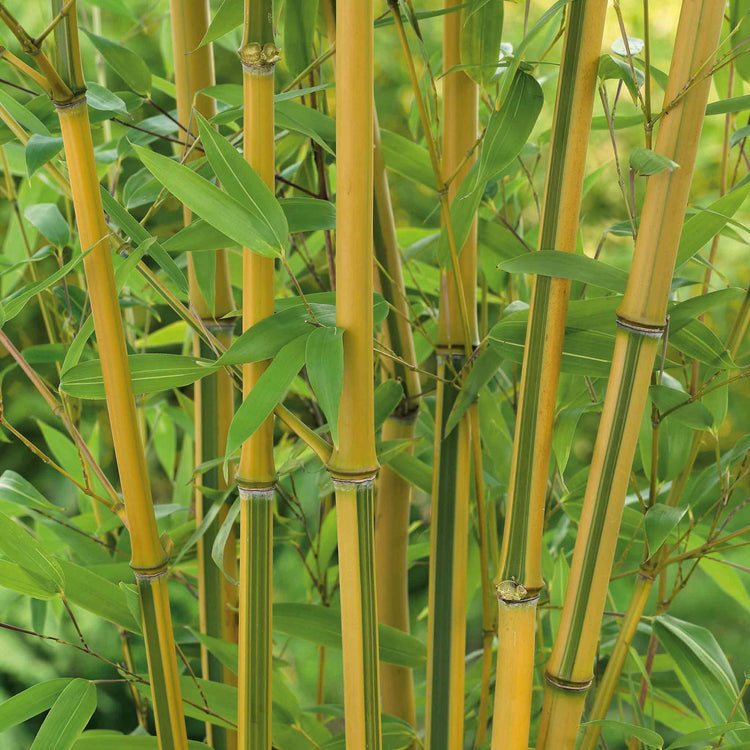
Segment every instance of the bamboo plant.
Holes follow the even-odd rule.
[[[148,473],[130,376],[121,314],[110,252],[109,231],[105,221],[99,189],[80,52],[75,2],[51,1],[54,22],[55,60],[54,65],[24,28],[3,8],[3,19],[25,48],[33,53],[47,83],[59,117],[79,235],[84,258],[84,266],[101,358],[109,414],[132,548],[131,563],[138,587],[154,709],[160,748],[188,748],[167,585],[169,555],[162,544],[156,524]]]
[[[723,0],[705,0],[701,2],[683,2],[655,150],[680,165],[649,177],[628,286],[617,316],[618,328],[612,366],[588,481],[580,525],[560,624],[546,672],[545,697],[538,743],[539,748],[574,747],[592,669],[621,516],[651,374],[664,329],[668,296],[710,85],[710,70],[718,43],[724,9]]]
[[[204,0],[171,0],[170,11],[174,54],[177,113],[184,142],[183,159],[189,161],[201,154],[193,145],[197,128],[194,110],[209,120],[216,112],[215,100],[199,92],[215,82],[212,45],[200,45],[209,24],[209,6]],[[212,558],[211,552],[218,530],[227,514],[224,506],[197,543],[201,633],[233,642],[237,640],[236,591],[229,579],[235,576],[236,554],[224,556],[228,577],[224,576]],[[195,459],[196,466],[214,461],[225,453],[226,437],[234,409],[234,388],[228,372],[221,370],[195,383],[195,424],[196,428]],[[214,285],[212,307],[207,303],[199,283],[193,253],[188,257],[188,275],[191,304],[205,326],[225,347],[231,344],[234,322],[224,318],[234,307],[226,249],[214,253]],[[217,466],[198,475],[198,488],[195,499],[196,523],[199,527],[212,503],[209,497],[199,490],[202,484],[217,492],[226,489],[226,483]],[[202,665],[204,678],[219,682],[234,682],[233,673],[203,646]],[[207,738],[217,748],[227,747],[226,729],[206,723]],[[193,348],[197,356],[211,356],[211,348],[196,335]],[[227,549],[235,550],[235,534],[230,532],[226,545]],[[190,225],[191,211],[184,206],[184,223]]]
[[[271,748],[272,586],[273,513],[275,474],[273,447],[273,415],[243,444],[236,479],[240,495],[240,616],[239,639],[239,748],[254,749]],[[272,0],[245,0],[243,38],[240,55],[243,71],[244,128],[243,133],[243,155],[271,190],[274,185],[274,69],[280,55],[274,41]],[[247,329],[274,313],[274,260],[245,249],[243,260],[243,328]],[[243,366],[243,393],[247,396],[268,366],[268,361]]]
[[[492,747],[526,748],[528,741],[535,656],[535,633],[538,597],[543,585],[541,570],[542,536],[555,411],[570,284],[570,280],[536,276],[533,287],[524,354],[500,570],[495,582],[498,605],[498,643]],[[583,0],[571,6],[565,34],[550,143],[550,155],[538,246],[539,250],[575,252],[585,164],[607,0]]]
[[[337,298],[336,323],[344,332],[344,382],[340,402],[337,444],[328,466],[336,492],[337,525],[344,676],[346,747],[379,750],[381,743],[377,609],[375,585],[373,484],[378,468],[375,446],[372,348],[373,238],[373,5],[371,1],[340,0],[336,7],[338,28],[346,31],[337,37],[336,74],[337,196],[336,230],[338,251],[336,257]]]
[[[387,318],[387,343],[399,359],[392,362],[392,374],[402,383],[404,398],[382,426],[383,442],[397,440],[414,441],[421,386],[417,371],[413,332],[409,320],[409,312],[394,219],[377,117],[375,113],[374,123],[374,251],[379,270],[380,289],[384,297],[397,312]],[[377,601],[379,622],[410,632],[408,590],[408,554],[411,484],[387,464],[381,470],[378,478],[375,532],[375,550]],[[408,668],[382,663],[381,668],[381,689],[384,711],[416,724],[413,676]]]

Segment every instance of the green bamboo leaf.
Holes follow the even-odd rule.
[[[38,683],[4,701],[0,706],[0,734],[28,720],[49,709],[66,687],[72,680],[68,678],[59,678]]]
[[[275,107],[276,127],[293,131],[312,139],[330,154],[334,154],[333,147],[335,143],[335,120],[311,108],[294,101],[277,101]]]
[[[326,418],[333,442],[338,444],[338,418],[339,406],[343,385],[343,368],[344,364],[343,335],[344,331],[340,328],[318,327],[307,337],[305,364],[310,385]]]
[[[50,287],[79,265],[84,257],[82,253],[81,255],[77,255],[68,262],[53,273],[37,282],[25,285],[3,300],[3,308],[6,322],[17,316],[29,301],[40,292]]]
[[[318,12],[318,0],[286,0],[284,16],[284,58],[291,74],[295,76],[305,70],[312,61],[313,57],[313,42]]]
[[[127,119],[132,119],[126,105],[125,101],[115,94],[97,83],[90,81],[86,81],[86,100],[89,107],[99,111],[117,114]]]
[[[688,393],[665,385],[651,386],[649,393],[652,401],[662,413],[674,409],[666,419],[674,419],[694,429],[701,430],[711,429],[713,425],[713,418],[711,412],[699,401],[691,401]]]
[[[13,591],[27,597],[40,601],[52,599],[56,597],[58,592],[52,587],[48,585],[39,583],[39,580],[33,577],[17,564],[0,559],[0,587]]]
[[[468,375],[460,390],[452,409],[445,427],[444,436],[449,435],[459,423],[463,415],[471,404],[476,400],[480,391],[496,374],[503,360],[493,348],[486,348],[472,366]]]
[[[544,12],[537,21],[528,31],[521,42],[516,48],[507,68],[500,80],[500,89],[496,101],[496,109],[502,110],[505,105],[505,101],[510,95],[510,91],[515,82],[515,75],[524,59],[526,51],[532,42],[544,28],[571,0],[558,0]]]
[[[750,192],[750,180],[746,179],[724,196],[720,198],[705,209],[690,217],[683,225],[676,262],[678,268],[692,257],[717,234],[722,230],[740,208]]]
[[[110,218],[131,240],[139,249],[144,246],[155,261],[183,293],[188,294],[188,283],[183,273],[164,249],[149,233],[143,226],[130,215],[102,185],[100,191],[105,211],[109,214]],[[122,287],[123,280],[118,289]]]
[[[702,716],[715,723],[725,722],[737,701],[738,689],[733,672],[712,633],[703,627],[666,615],[660,615],[653,620],[654,632],[665,651],[671,656],[675,671],[683,687]],[[740,704],[735,715],[739,718],[745,719],[744,710]]]
[[[750,136],[750,126],[745,126],[733,132],[729,140],[730,148],[732,148],[742,141],[743,141]]]
[[[315,321],[324,326],[335,326],[335,307],[331,305],[310,304],[309,309],[301,303],[266,318],[254,325],[237,338],[222,356],[217,360],[217,364],[224,366],[264,361],[273,357],[285,346],[301,336],[309,335],[313,329],[311,322],[311,311]]]
[[[708,104],[706,108],[706,116],[710,116],[731,113],[743,112],[750,109],[750,94],[741,96],[724,99]]]
[[[273,630],[323,646],[341,650],[341,613],[333,608],[310,604],[286,603],[276,603],[273,607]],[[379,647],[381,660],[387,663],[413,668],[420,668],[424,666],[426,658],[426,650],[423,643],[417,638],[397,629],[381,624],[379,628]]]
[[[377,432],[385,421],[393,412],[397,408],[404,396],[403,386],[399,381],[392,379],[388,379],[379,384],[375,390],[374,399],[374,413],[375,431]]]
[[[597,725],[608,729],[617,730],[623,735],[626,740],[633,737],[639,740],[646,746],[650,748],[662,748],[664,741],[662,737],[654,731],[647,728],[615,720],[605,719],[583,723],[585,725]]]
[[[190,356],[147,353],[128,356],[128,360],[134,392],[138,394],[149,394],[189,385],[215,371],[218,366],[214,363]],[[106,398],[100,360],[90,360],[74,366],[62,374],[60,384],[60,390],[76,398],[91,399],[102,399]]]
[[[271,248],[275,254],[284,254],[289,234],[286,217],[274,195],[264,182],[251,166],[227,140],[218,134],[200,114],[196,113],[201,140],[209,162],[216,176],[228,194],[249,210],[255,219],[264,245],[257,251],[266,254],[265,246]],[[253,246],[246,245],[250,250],[256,250]]]
[[[669,309],[669,330],[670,334],[678,330],[692,320],[696,319],[705,313],[714,310],[719,307],[744,298],[745,291],[736,287],[717,290],[699,295],[673,305]]]
[[[432,490],[432,468],[421,460],[407,453],[402,452],[388,457],[386,462],[398,475],[418,489],[427,494],[431,494]]]
[[[34,486],[23,477],[12,470],[6,470],[0,477],[0,500],[17,504],[23,507],[40,509],[46,512],[57,512],[58,508],[43,497]]]
[[[391,131],[381,128],[380,133],[385,162],[388,169],[404,177],[434,190],[436,189],[434,173],[427,149],[411,140]]]
[[[736,366],[733,362],[724,345],[715,333],[699,320],[692,320],[675,332],[669,334],[669,342],[689,358],[693,358],[703,363],[719,369],[730,369]]]
[[[53,244],[59,248],[65,245],[69,242],[70,236],[68,224],[60,212],[56,204],[52,203],[44,203],[28,206],[23,213],[27,220],[33,224],[41,234],[42,234]]]
[[[216,274],[216,257],[215,253],[196,253],[191,260],[194,267],[196,280],[200,293],[204,299],[209,311],[214,314],[215,310]]]
[[[501,49],[504,7],[504,0],[470,0],[463,11],[463,21],[460,41],[462,65],[467,66],[466,73],[478,84],[487,86],[495,75]]]
[[[51,593],[64,591],[65,580],[59,562],[46,551],[41,543],[36,540],[20,525],[0,512],[0,550],[11,560],[17,564],[26,572],[40,585]]]
[[[97,700],[96,686],[87,680],[81,679],[73,679],[64,689],[55,702],[44,721],[31,746],[31,750],[70,750],[87,725],[96,708]]]
[[[544,250],[525,254],[502,262],[497,267],[510,273],[527,273],[560,278],[566,278],[618,292],[623,293],[627,284],[628,273],[586,256],[551,250]]]
[[[624,82],[630,93],[633,101],[637,101],[637,96],[638,88],[643,85],[645,79],[643,73],[635,68],[636,78],[633,77],[633,72],[628,61],[605,53],[600,59],[598,76],[602,81],[607,80],[620,80]]]
[[[147,168],[173,195],[192,211],[202,217],[213,226],[239,244],[261,254],[273,257],[278,254],[266,241],[263,227],[259,225],[257,217],[253,211],[207,180],[197,174],[190,168],[162,155],[139,146],[133,145],[134,150]]]
[[[224,557],[229,535],[233,528],[241,509],[242,498],[237,497],[227,513],[215,536],[211,551],[212,558],[225,577],[234,585],[238,585],[238,581],[234,579],[227,573],[224,563]],[[219,507],[219,502],[214,505]]]
[[[680,748],[696,746],[703,747],[725,734],[736,731],[746,730],[750,729],[750,725],[745,722],[735,722],[716,725],[684,734],[678,739],[671,743],[666,750],[677,750]]]
[[[671,172],[680,167],[676,162],[652,150],[639,147],[634,147],[630,154],[629,165],[636,175],[647,176],[654,175],[666,170]]]
[[[336,214],[334,204],[328,201],[312,198],[295,197],[282,199],[278,201],[286,217],[288,224],[289,233],[308,232],[335,229]]]
[[[335,229],[335,207],[331,202],[313,198],[282,198],[277,201],[281,207],[287,220],[289,233],[296,233]],[[238,245],[237,243],[201,219],[196,219],[163,243],[164,249],[171,253],[212,251]]]
[[[25,155],[28,177],[31,178],[42,166],[48,162],[62,150],[63,146],[62,138],[47,136],[34,133],[29,139],[25,148]]]
[[[15,121],[19,124],[26,130],[34,134],[45,136],[50,136],[50,132],[46,126],[30,109],[19,102],[4,89],[0,89],[0,104],[5,108]]]
[[[151,92],[151,73],[145,62],[133,51],[117,43],[86,30],[82,29],[109,66],[119,75],[129,88],[141,95],[146,96]]]
[[[683,517],[687,511],[687,507],[673,507],[662,504],[656,504],[647,511],[644,518],[645,531],[648,544],[649,558],[653,556],[660,548]]]
[[[65,579],[64,593],[68,601],[90,612],[131,632],[139,633],[141,629],[140,623],[134,619],[127,603],[126,595],[119,586],[95,572],[91,568],[85,567],[61,560],[59,564]]]
[[[111,730],[90,730],[83,733],[72,746],[72,750],[100,750],[105,747],[109,750],[162,750],[158,737],[125,735]],[[210,750],[209,746],[202,742],[188,739],[188,750]]]
[[[529,137],[539,115],[543,102],[543,92],[536,79],[524,72],[516,72],[503,107],[492,112],[482,143],[478,160],[468,172],[451,204],[450,213],[457,253],[463,247],[473,222],[487,182],[496,177],[518,156]],[[450,249],[446,228],[441,233],[438,252],[441,267],[450,268]]]
[[[250,437],[273,411],[276,405],[283,399],[284,395],[304,364],[307,335],[303,335],[296,338],[281,349],[245,399],[235,414],[230,426],[227,438],[226,456],[230,456]]]
[[[209,26],[203,38],[200,43],[199,47],[204,46],[224,36],[242,25],[244,6],[242,0],[223,0],[211,21]]]

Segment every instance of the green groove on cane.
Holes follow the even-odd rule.
[[[202,541],[202,577],[204,589],[202,594],[205,598],[204,612],[206,634],[216,638],[223,638],[223,577],[222,572],[212,558],[211,553],[221,520],[217,517],[211,525],[205,530]],[[204,378],[201,383],[200,415],[202,454],[205,458],[219,456],[218,438],[218,374],[213,374]],[[207,679],[218,682],[224,682],[224,667],[216,657],[208,652],[207,657],[208,670]],[[212,490],[219,489],[219,470],[217,465],[203,473],[201,484]],[[209,512],[213,503],[202,491],[196,494],[196,503],[200,503],[201,508],[196,508],[196,516],[204,519]],[[205,342],[201,342],[201,357],[213,357],[213,351]],[[223,732],[214,732],[214,744],[224,743]]]
[[[641,356],[641,346],[645,337],[630,333],[622,334],[628,337],[621,378],[617,395],[617,400],[610,434],[614,437],[608,444],[597,490],[595,510],[585,550],[580,579],[576,592],[576,601],[585,601],[585,592],[589,590],[593,581],[598,559],[602,532],[607,514],[611,488],[617,464],[621,460],[620,446],[626,422],[629,416],[633,385]],[[577,607],[574,613],[569,630],[558,676],[563,679],[569,679],[577,656],[577,647],[586,614],[586,607]]]
[[[431,676],[428,680],[432,687],[430,702],[430,737],[431,747],[438,748],[448,747],[450,723],[452,636],[454,545],[454,527],[456,511],[456,481],[460,432],[457,428],[444,438],[446,424],[459,392],[454,385],[447,383],[443,384],[442,418],[439,426],[441,436],[436,495],[433,508],[432,533],[435,537],[434,552],[431,556],[434,582],[433,606],[430,610],[429,630],[432,646],[430,650],[431,660],[428,670]],[[453,369],[459,371],[465,361],[464,355],[451,355]],[[441,371],[445,374],[445,365],[441,365]]]
[[[243,630],[240,634],[240,642],[247,645],[247,652],[244,663],[240,665],[240,689],[245,698],[240,707],[240,713],[247,712],[247,719],[242,725],[246,728],[241,735],[242,747],[247,749],[269,747],[271,742],[271,680],[272,642],[268,635],[271,631],[272,595],[272,531],[274,490],[249,490],[241,489],[241,521],[243,552],[240,584],[243,592],[252,587],[252,596],[249,601],[241,600],[241,606],[247,610],[242,620]]]
[[[373,481],[359,483],[356,492],[356,499],[358,518],[358,538],[360,554],[360,582],[362,602],[362,628],[363,650],[366,661],[364,670],[365,680],[364,684],[367,737],[367,748],[376,748],[380,745],[379,688],[378,631],[376,604],[376,592],[374,582],[374,526]]]
[[[139,593],[144,632],[153,635],[144,639],[149,667],[149,672],[154,709],[157,725],[159,729],[158,738],[160,748],[166,749],[175,747],[175,740],[170,722],[161,718],[169,715],[169,704],[166,699],[167,691],[164,676],[166,670],[155,665],[160,665],[163,657],[162,645],[159,638],[152,636],[159,632],[153,586],[159,584],[159,578],[143,578],[137,577],[137,584]]]
[[[535,460],[534,446],[536,441],[537,413],[536,408],[526,408],[522,412],[518,428],[518,463],[513,491],[514,501],[506,532],[510,539],[507,556],[502,575],[502,580],[509,580],[514,576],[518,582],[525,582],[525,565],[529,527],[529,520],[532,510],[529,500],[531,489],[532,466]],[[527,365],[524,369],[524,382],[525,402],[536,407],[536,400],[532,395],[538,392],[544,373],[544,362],[545,334],[549,307],[545,303],[537,304],[536,299],[546,300],[549,295],[552,279],[545,276],[536,278],[534,303],[531,315]]]

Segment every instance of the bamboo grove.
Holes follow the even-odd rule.
[[[3,747],[264,750],[481,750],[746,747],[750,741],[743,641],[749,609],[750,484],[747,211],[750,188],[750,4],[744,0],[559,0],[553,3],[488,0],[103,0],[0,3],[5,45],[0,46],[0,324],[0,604],[0,730]]]

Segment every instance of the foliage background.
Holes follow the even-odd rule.
[[[741,684],[750,665],[746,644],[750,607],[750,580],[740,573],[741,587],[731,595],[701,571],[669,612],[710,629],[717,638]],[[62,675],[108,680],[113,674],[108,667],[73,650],[0,630],[0,700],[38,682]],[[116,0],[80,2],[82,27],[90,29],[93,4],[103,9],[104,35],[126,45],[144,59],[152,73],[168,79],[173,74],[167,0],[135,0],[131,3],[137,22],[107,10],[121,6]],[[154,494],[160,503],[182,502],[186,510],[169,517],[167,525],[186,522],[190,489],[168,477],[163,466],[175,467],[191,449],[189,420],[180,415],[175,399],[163,395],[150,399],[146,408],[153,431],[149,452]],[[376,31],[376,97],[381,126],[414,139],[420,127],[394,29],[386,26]],[[586,174],[603,168],[584,201],[581,240],[585,253],[592,255],[604,230],[627,217],[617,183],[609,132],[600,129],[592,134]],[[45,405],[17,370],[10,370],[2,382],[5,417],[35,443],[48,448],[65,465],[65,446],[47,426],[55,423]],[[419,253],[413,244],[437,230],[440,221],[432,198],[412,182],[389,173],[400,240],[408,258]],[[55,504],[74,508],[78,492],[15,440],[0,432],[0,470],[11,469],[26,477]],[[719,196],[719,175],[724,117],[706,120],[690,201],[703,207]],[[75,633],[57,606],[44,612],[16,594],[0,589],[0,620],[75,641]],[[288,675],[303,705],[315,703],[319,657],[313,644],[277,638],[276,654],[289,661]],[[311,601],[310,585],[297,553],[284,541],[285,527],[278,527],[280,538],[275,548],[274,593],[278,601]],[[534,189],[542,190],[556,79],[552,65],[539,67],[546,101],[524,157],[534,165]],[[99,688],[99,707],[90,726],[133,730],[137,723],[127,691],[122,684],[102,684]],[[651,29],[654,66],[667,71],[679,8],[678,0],[666,0],[654,5]],[[722,237],[718,266],[727,284],[745,289],[750,281],[747,245],[736,235]],[[741,436],[750,418],[750,391],[743,380],[730,390],[729,413],[720,433],[721,451],[729,450]],[[468,653],[481,649],[481,610],[477,545],[472,536],[470,563]],[[415,562],[410,573],[412,632],[424,638],[427,591],[427,558]],[[115,660],[120,656],[115,630],[82,611],[78,620],[92,648]],[[241,82],[236,52],[239,36],[237,31],[214,44],[218,83]],[[592,449],[598,417],[586,414],[575,434],[567,476],[588,464]],[[190,636],[182,626],[197,625],[195,600],[182,586],[174,586],[172,599],[179,637],[190,653]],[[13,326],[23,348],[46,341],[36,305],[29,305]],[[0,230],[5,258],[20,257],[19,240],[9,203],[0,201]],[[317,524],[318,476],[298,474],[296,488],[312,526]],[[631,238],[608,236],[600,258],[627,270],[633,247]],[[412,512],[414,544],[428,540],[429,497],[416,491]],[[527,240],[532,246],[538,219],[531,190],[524,185],[517,195]],[[342,702],[340,653],[328,650],[326,702]],[[12,8],[30,28],[40,29],[48,17],[48,4],[35,0]],[[28,747],[42,717],[0,736],[3,747]],[[433,70],[440,70],[440,19],[422,22]],[[504,39],[521,39],[524,4],[506,3]],[[508,293],[505,275],[493,268],[497,259],[482,246],[483,266],[491,290]],[[641,2],[627,0],[621,4],[630,36],[641,37]],[[739,305],[735,303],[722,315],[711,315],[706,321],[724,341]],[[174,200],[160,218],[160,231],[166,236],[177,230],[182,218]],[[643,142],[641,129],[618,130],[618,146],[622,155]],[[105,418],[100,410],[96,418],[105,465],[112,465]],[[4,148],[16,173],[24,173],[22,146],[9,142]],[[96,70],[92,44],[82,39],[87,79],[96,80]],[[611,8],[604,37],[604,50],[621,35]],[[749,505],[735,517],[732,527],[750,523]],[[747,566],[748,554],[741,548],[726,557]],[[113,92],[124,88],[110,68],[106,80]],[[160,91],[153,94],[159,105],[171,109],[174,103]],[[698,458],[698,467],[710,467],[715,457],[705,451]],[[717,75],[712,100],[726,87],[725,75]],[[113,123],[114,140],[133,133],[128,128]],[[291,79],[283,58],[278,73],[281,86]],[[548,4],[533,0],[530,16],[535,19]],[[612,617],[605,619],[604,638],[615,633]],[[419,0],[419,9],[438,8],[437,0]],[[748,92],[748,83],[736,82],[734,96]],[[624,96],[618,112],[636,111]],[[423,694],[424,674],[417,674],[417,695]],[[20,192],[22,200],[35,189],[24,182]],[[135,119],[158,114],[143,107]],[[135,316],[142,323],[145,310],[136,305]],[[640,636],[635,645],[643,654],[646,640]],[[170,322],[169,312],[161,308],[162,324]],[[120,180],[126,180],[134,168],[131,162]],[[747,497],[747,480],[736,494]],[[0,369],[11,363],[7,356],[0,358]],[[477,670],[467,673],[469,690]],[[279,47],[285,48],[282,23]],[[196,721],[192,727],[197,737],[201,729]],[[559,46],[550,58],[559,60]],[[564,544],[572,549],[570,532]],[[4,294],[10,281],[2,278]],[[598,100],[595,115],[603,114]]]

